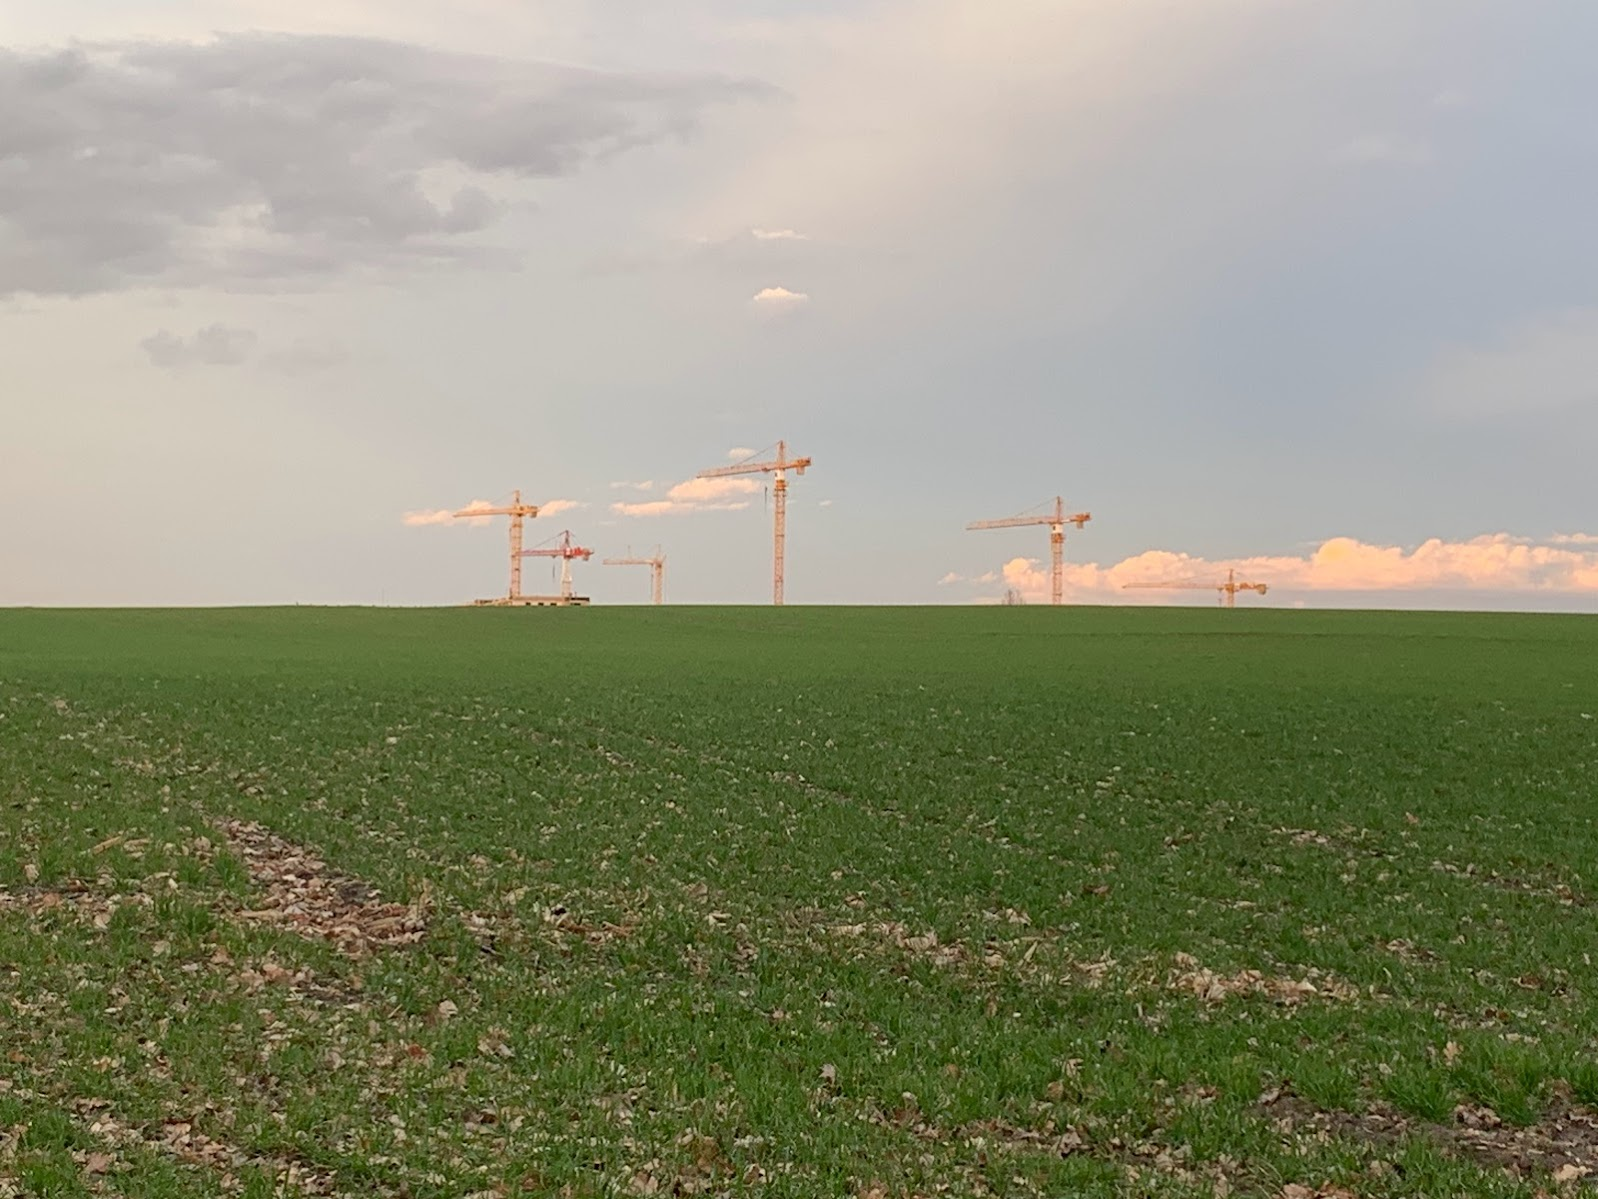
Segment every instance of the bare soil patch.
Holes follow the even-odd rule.
[[[1558,1182],[1598,1184],[1598,1113],[1573,1103],[1567,1096],[1558,1096],[1536,1125],[1510,1126],[1488,1107],[1460,1105],[1448,1124],[1414,1119],[1383,1105],[1363,1113],[1321,1110],[1309,1102],[1285,1091],[1266,1095],[1259,1107],[1282,1132],[1341,1137],[1388,1146],[1417,1136],[1429,1139],[1447,1152],[1479,1164],[1499,1167],[1521,1178],[1548,1173]]]
[[[427,894],[409,905],[385,901],[375,889],[359,879],[333,871],[312,849],[292,843],[253,822],[225,821],[216,826],[234,852],[243,860],[253,882],[265,892],[261,907],[238,913],[243,919],[288,930],[304,937],[325,940],[349,956],[359,957],[381,949],[416,944],[425,934],[431,905]]]
[[[85,1122],[89,1132],[105,1144],[109,1151],[85,1151],[80,1163],[87,1175],[116,1173],[128,1149],[151,1150],[191,1166],[214,1171],[225,1191],[242,1190],[241,1172],[249,1167],[262,1171],[276,1181],[278,1193],[325,1197],[339,1194],[334,1175],[290,1158],[249,1154],[196,1128],[190,1120],[168,1119],[152,1130],[126,1122],[109,1111],[105,1100],[93,1099],[74,1101],[73,1105]]]

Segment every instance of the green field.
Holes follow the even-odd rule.
[[[0,1196],[338,1195],[1179,1196],[1512,1196],[1577,1190],[1598,1177],[1598,877],[1598,621],[1581,617],[1190,610],[671,609],[0,612]]]

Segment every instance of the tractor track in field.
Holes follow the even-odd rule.
[[[1598,1112],[1571,1101],[1568,1092],[1557,1096],[1534,1124],[1514,1126],[1483,1105],[1459,1105],[1447,1123],[1410,1117],[1382,1105],[1362,1112],[1324,1110],[1283,1088],[1269,1093],[1258,1104],[1258,1112],[1285,1136],[1333,1136],[1385,1150],[1413,1138],[1430,1142],[1453,1157],[1460,1157],[1528,1179],[1547,1173],[1557,1182],[1598,1185]]]

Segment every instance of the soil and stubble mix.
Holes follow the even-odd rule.
[[[297,610],[0,613],[0,1196],[841,1196],[1502,1197],[1593,1193],[1598,1176],[1598,620],[1549,616],[1106,609],[665,609],[502,611]]]

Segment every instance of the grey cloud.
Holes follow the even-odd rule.
[[[1446,346],[1409,385],[1430,410],[1462,417],[1519,419],[1536,412],[1591,411],[1598,401],[1598,309],[1578,309],[1539,315],[1478,342]]]
[[[454,54],[372,39],[249,34],[222,36],[203,44],[133,42],[39,55],[0,50],[0,293],[81,294],[142,285],[297,282],[350,269],[460,263],[490,252],[470,239],[497,221],[502,207],[489,190],[510,181],[561,176],[634,147],[689,136],[708,106],[766,92],[758,85],[704,77],[609,73]]]
[[[286,347],[268,352],[262,359],[262,364],[269,369],[288,375],[303,375],[337,367],[350,360],[348,350],[342,345],[335,342],[299,340]]]
[[[773,275],[798,271],[839,270],[875,266],[888,257],[880,249],[844,244],[815,237],[781,226],[771,228],[754,227],[724,236],[700,238],[692,242],[610,251],[589,261],[589,269],[596,274],[647,274],[660,272],[691,271],[760,282]]]
[[[704,240],[698,243],[691,255],[692,264],[740,273],[752,270],[762,271],[825,261],[836,256],[837,247],[817,241],[795,230],[754,228],[724,238]]]
[[[285,345],[256,354],[260,338],[253,330],[214,324],[198,330],[188,338],[163,329],[141,341],[140,345],[155,366],[172,369],[194,366],[238,366],[254,360],[264,369],[287,375],[305,375],[340,366],[349,360],[349,351],[341,343],[325,339],[299,338]]]
[[[140,343],[154,365],[166,368],[179,368],[193,365],[226,366],[240,365],[248,360],[257,340],[255,333],[249,330],[215,324],[199,330],[188,339],[163,329]]]

